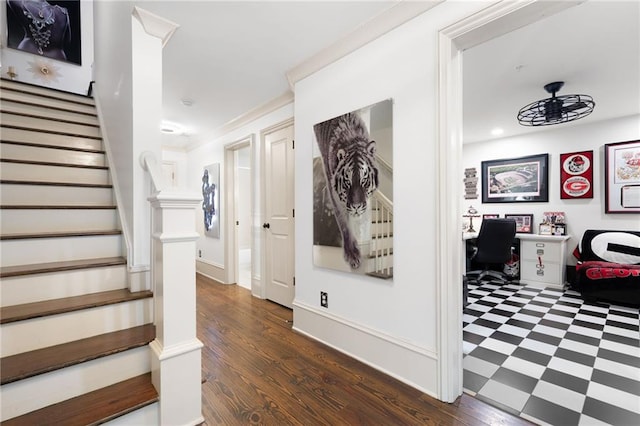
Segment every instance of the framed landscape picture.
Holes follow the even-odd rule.
[[[481,162],[482,174],[482,203],[535,202],[548,202],[548,154],[538,154],[524,157],[486,161]]]
[[[607,144],[604,146],[605,156],[605,213],[640,213],[640,140]]]

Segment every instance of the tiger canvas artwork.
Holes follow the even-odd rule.
[[[361,273],[369,272],[365,261],[369,255],[369,244],[373,233],[372,198],[379,189],[382,176],[377,162],[381,151],[386,154],[389,164],[391,152],[391,117],[379,119],[381,115],[391,114],[391,101],[387,100],[363,109],[350,112],[317,124],[313,127],[316,143],[313,164],[314,202],[314,263],[318,266]],[[376,141],[378,135],[383,141]],[[393,186],[388,182],[387,187]]]

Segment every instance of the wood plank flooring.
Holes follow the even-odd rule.
[[[274,303],[253,297],[248,290],[235,285],[223,285],[198,274],[196,279],[197,291],[197,316],[198,338],[205,344],[202,353],[203,377],[203,413],[206,425],[437,425],[529,425],[526,421],[503,412],[464,394],[452,404],[443,403],[363,364],[292,330],[292,311]]]

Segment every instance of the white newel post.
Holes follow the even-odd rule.
[[[196,314],[195,259],[196,241],[199,236],[195,230],[196,208],[200,206],[202,197],[198,194],[161,191],[149,197],[152,210],[151,273],[156,331],[156,339],[150,344],[151,352],[152,381],[159,394],[159,425],[195,425],[203,422],[201,407],[201,349],[203,345],[196,335]]]

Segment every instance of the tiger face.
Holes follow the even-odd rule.
[[[356,216],[360,216],[366,211],[368,199],[377,188],[378,184],[378,172],[375,162],[375,141],[371,141],[364,144],[355,143],[346,148],[340,148],[335,153],[337,162],[334,170],[332,186],[339,199],[345,206],[349,215]]]

